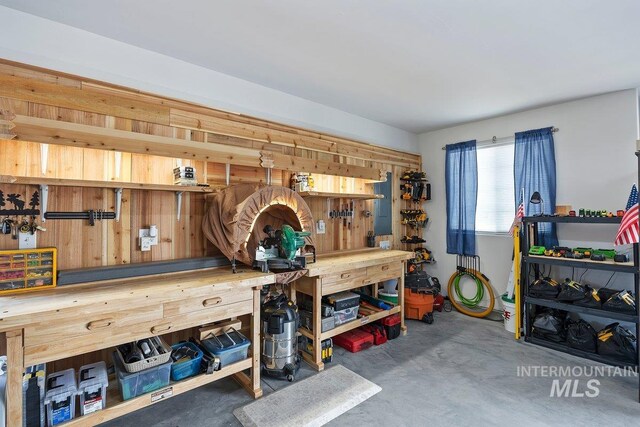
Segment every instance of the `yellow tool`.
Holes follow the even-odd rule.
[[[515,322],[515,331],[514,336],[516,340],[519,340],[521,335],[521,312],[520,289],[521,266],[520,263],[521,258],[520,243],[520,226],[515,226],[513,231],[514,251],[514,284],[515,306],[515,313],[516,317]]]

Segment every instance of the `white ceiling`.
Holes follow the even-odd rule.
[[[181,0],[0,0],[0,4],[237,77],[416,133],[605,92],[640,86],[640,0],[603,1],[599,0],[501,0],[483,1],[461,0],[325,0],[321,1],[285,0]]]

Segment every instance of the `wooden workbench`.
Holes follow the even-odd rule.
[[[313,340],[313,356],[303,351],[302,356],[311,366],[320,371],[325,368],[321,358],[321,342],[326,339],[396,313],[400,314],[402,335],[406,334],[406,327],[404,323],[404,273],[406,269],[406,261],[414,257],[414,253],[397,250],[387,250],[375,249],[340,255],[340,254],[319,258],[316,263],[309,264],[307,275],[296,281],[292,286],[292,299],[297,291],[313,297],[313,332],[301,326],[300,333]],[[321,300],[323,296],[366,286],[373,285],[373,295],[377,297],[378,283],[391,279],[398,279],[398,305],[393,308],[340,325],[326,332],[321,332]]]
[[[5,334],[8,361],[7,386],[7,426],[22,426],[22,376],[26,366],[68,358],[156,335],[166,334],[244,315],[251,315],[251,352],[247,359],[225,367],[210,375],[199,375],[169,385],[166,396],[170,397],[232,374],[254,398],[261,396],[260,379],[260,353],[259,336],[260,290],[264,284],[274,283],[274,275],[248,270],[233,274],[227,267],[131,279],[125,279],[69,286],[43,291],[0,297],[0,332]],[[121,400],[116,382],[112,381],[108,389],[106,409],[81,417],[76,410],[77,418],[65,425],[95,425],[149,405],[163,399],[152,401],[149,393],[126,401]],[[251,370],[250,377],[243,373],[247,368]]]

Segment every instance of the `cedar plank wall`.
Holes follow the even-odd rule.
[[[315,174],[319,172],[337,173],[352,164],[356,174],[390,170],[394,175],[394,247],[400,248],[401,229],[399,225],[398,174],[409,168],[420,168],[420,156],[330,136],[307,130],[216,110],[46,70],[0,60],[0,110],[18,115],[158,136],[205,144],[212,143],[241,148],[257,153],[255,161],[236,156],[240,165],[234,164],[234,156],[228,157],[231,167],[231,183],[265,181],[265,171],[260,165],[259,156],[263,153],[274,155],[273,185],[288,185],[292,171],[303,165],[314,173],[318,191],[372,193],[372,186],[364,179]],[[63,269],[215,255],[218,251],[202,235],[200,229],[206,202],[205,194],[184,193],[181,222],[176,220],[176,198],[174,192],[124,189],[121,221],[106,220],[91,228],[85,220],[47,221],[44,225],[48,230],[38,234],[38,247],[55,246],[59,249],[59,268]],[[50,140],[46,174],[41,174],[40,143],[23,140],[0,140],[0,175],[6,175],[162,184],[172,184],[172,170],[177,164],[177,158],[122,152],[120,176],[115,177],[115,153],[107,146],[105,150],[86,148],[76,141]],[[318,253],[366,247],[366,233],[373,228],[372,218],[364,218],[363,211],[373,209],[373,201],[355,201],[356,215],[350,228],[328,218],[328,210],[343,208],[350,200],[314,198],[307,200],[315,219],[324,219],[328,233],[316,236]],[[114,189],[57,187],[50,185],[48,211],[78,211],[92,209],[115,210]],[[196,166],[199,181],[217,185],[225,184],[225,164],[215,162],[213,157],[207,160],[182,160],[182,164]],[[156,223],[160,233],[159,244],[147,252],[141,252],[137,245],[137,229]],[[38,186],[0,184],[5,193],[18,192],[28,199]],[[17,249],[17,243],[8,236],[0,236],[0,249]]]

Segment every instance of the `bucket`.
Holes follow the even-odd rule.
[[[397,289],[398,279],[391,279],[382,282],[384,289],[384,293],[387,294],[396,294],[397,296]]]
[[[515,299],[509,298],[507,292],[501,296],[503,308],[503,312],[504,326],[508,332],[515,333],[516,322]]]
[[[398,303],[398,295],[395,291],[392,293],[388,293],[381,291],[378,292],[378,297],[382,300],[390,302],[397,305]]]

